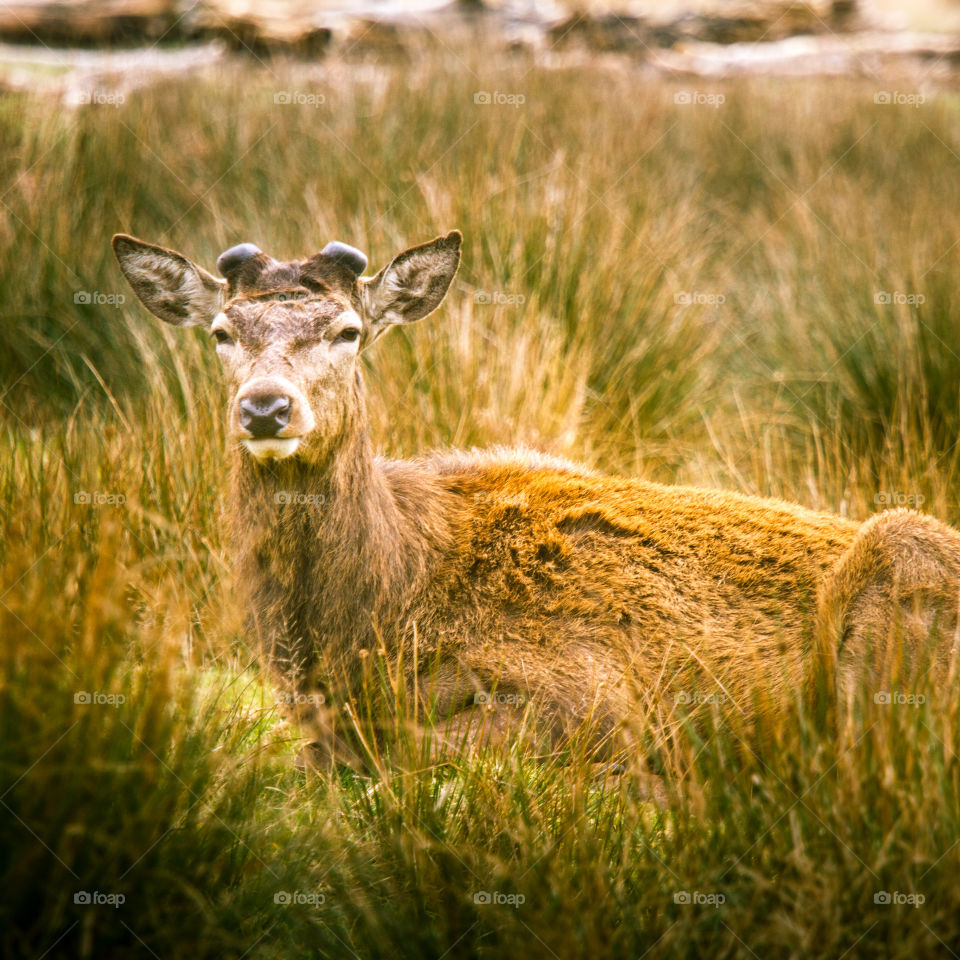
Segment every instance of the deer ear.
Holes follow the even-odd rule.
[[[392,325],[415,322],[425,317],[440,305],[457,271],[460,262],[461,232],[454,230],[446,235],[407,250],[398,255],[372,279],[360,283],[360,292],[364,315],[371,328],[368,343],[380,335]]]
[[[176,326],[208,325],[220,310],[226,281],[215,277],[177,252],[147,243],[127,235],[118,234],[113,237],[113,248],[125,277],[140,300],[154,314],[166,322]]]

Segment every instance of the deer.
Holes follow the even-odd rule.
[[[112,242],[122,272],[145,308],[173,327],[203,327],[213,340],[229,386],[225,425],[231,442],[229,501],[233,564],[258,656],[298,692],[323,690],[326,704],[346,702],[372,651],[404,664],[404,682],[423,669],[432,719],[481,742],[471,718],[482,704],[484,737],[509,737],[519,704],[536,704],[535,727],[553,744],[589,718],[608,732],[623,728],[637,711],[722,690],[742,712],[777,708],[798,693],[843,705],[892,664],[949,664],[955,652],[960,581],[960,533],[929,515],[900,507],[859,522],[775,499],[601,474],[585,466],[523,447],[432,451],[407,460],[377,455],[369,433],[361,356],[392,328],[421,321],[441,305],[460,267],[462,235],[455,230],[399,253],[373,276],[365,276],[367,256],[337,240],[309,258],[279,262],[251,242],[233,246],[217,259],[217,277],[178,252],[119,233]],[[760,681],[770,696],[760,702],[749,694]],[[330,676],[343,677],[344,691],[331,691]]]

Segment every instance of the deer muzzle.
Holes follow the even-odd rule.
[[[295,384],[282,376],[249,380],[236,395],[231,416],[231,431],[257,459],[280,459],[292,455],[298,447],[303,436],[313,428],[313,417],[307,399]]]

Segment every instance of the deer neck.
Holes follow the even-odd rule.
[[[234,540],[239,553],[241,586],[255,607],[268,611],[266,619],[279,620],[299,635],[298,641],[336,648],[355,646],[369,633],[369,638],[400,612],[402,602],[431,571],[450,532],[434,481],[427,475],[412,483],[406,463],[399,481],[390,463],[376,458],[361,415],[357,417],[322,457],[255,463],[245,450],[237,450],[233,466]]]

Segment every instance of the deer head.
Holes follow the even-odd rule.
[[[218,257],[218,278],[177,252],[118,233],[112,243],[124,275],[143,304],[159,318],[175,326],[206,326],[232,386],[227,416],[229,433],[258,462],[297,456],[319,458],[343,435],[360,401],[360,353],[392,326],[421,320],[440,305],[459,267],[461,234],[455,231],[404,251],[372,278],[362,277],[368,258],[353,247],[335,241],[307,260],[278,262],[250,243],[235,246]]]

